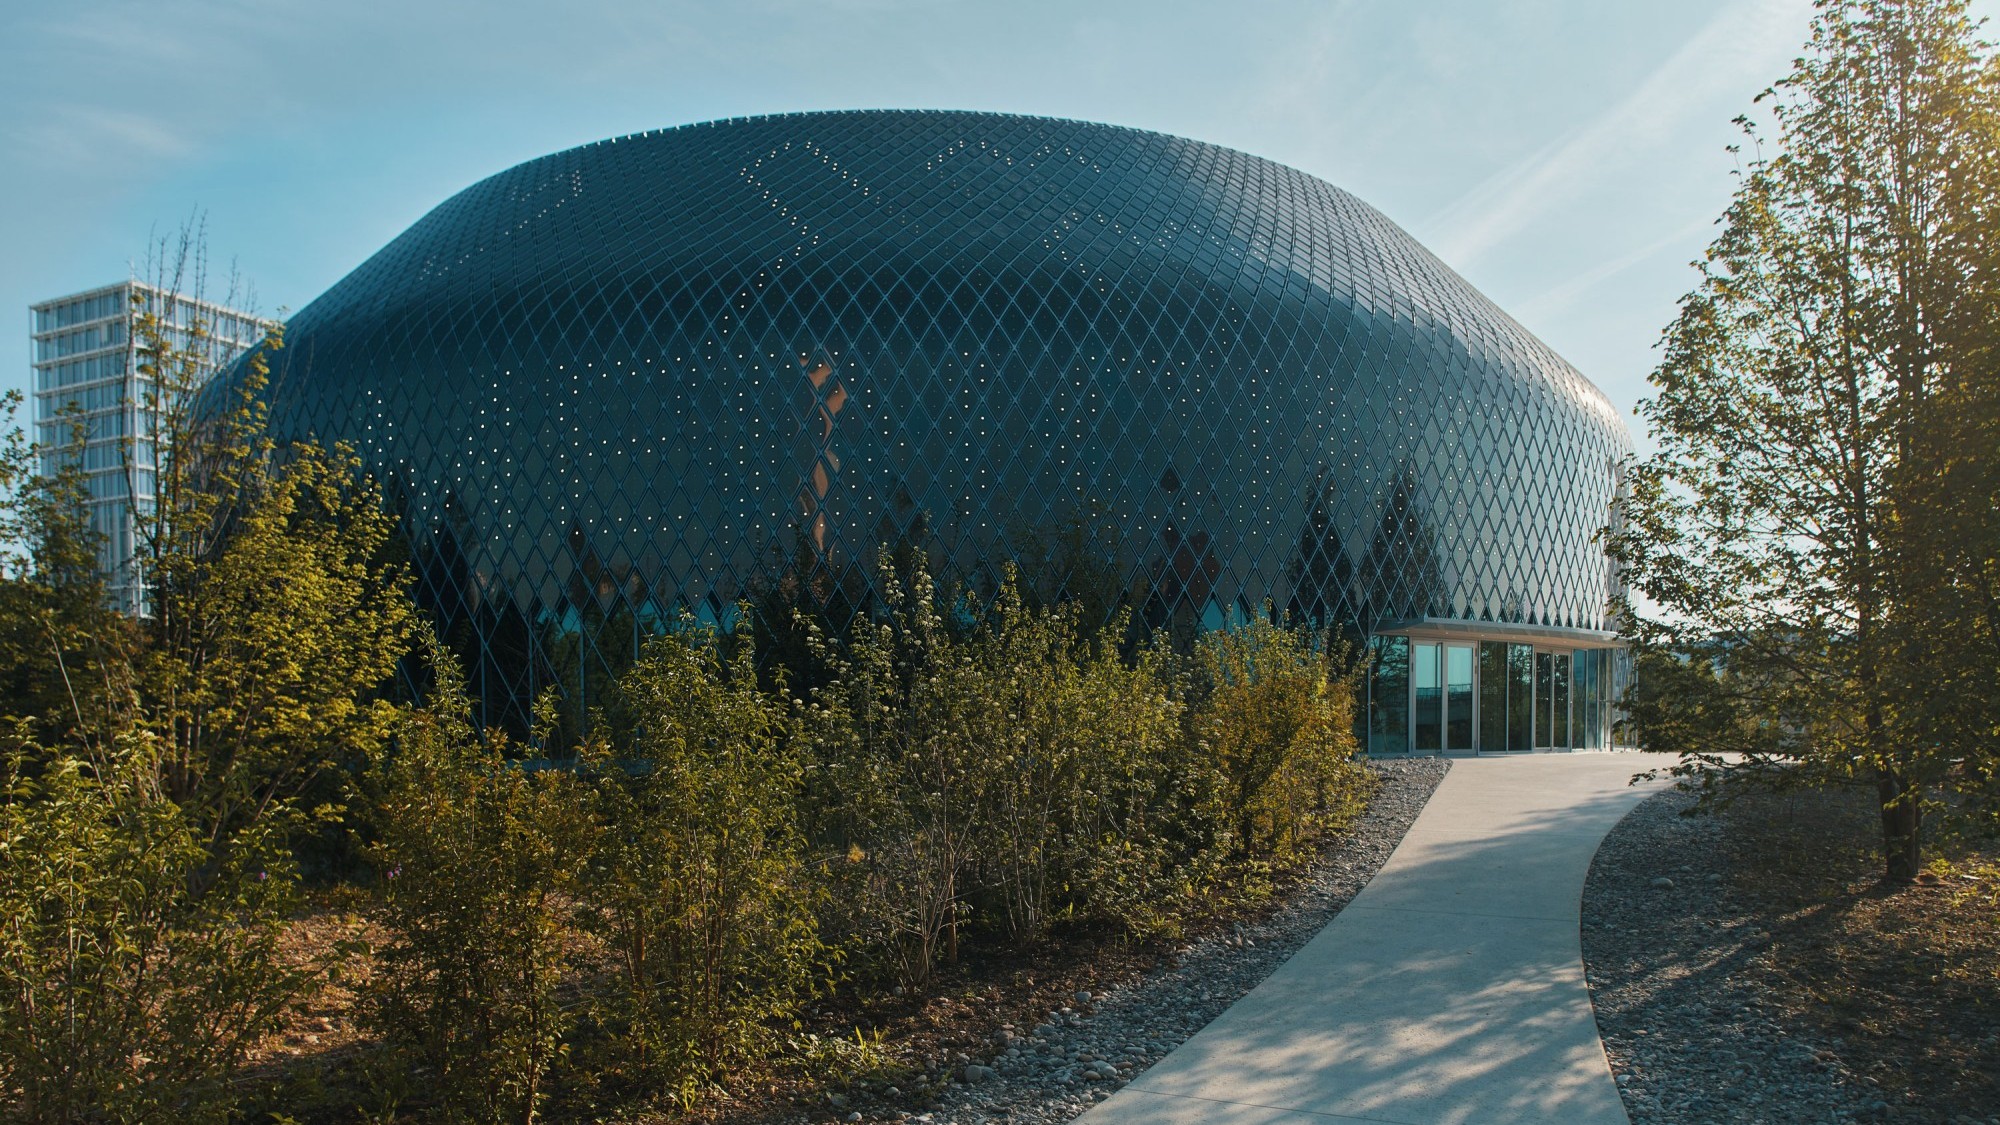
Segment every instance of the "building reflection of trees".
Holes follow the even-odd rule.
[[[1449,614],[1444,602],[1446,589],[1435,533],[1418,495],[1415,473],[1406,466],[1397,472],[1384,499],[1374,532],[1355,577],[1356,602],[1361,630],[1368,633],[1388,623]]]
[[[575,739],[597,718],[615,718],[613,685],[638,656],[645,637],[666,627],[682,612],[726,628],[735,620],[737,596],[749,602],[755,638],[767,669],[805,687],[819,677],[807,637],[812,626],[834,635],[877,606],[872,560],[841,560],[829,505],[839,467],[830,444],[838,408],[826,404],[840,386],[825,370],[806,369],[814,394],[797,519],[786,539],[738,591],[716,584],[691,605],[678,595],[664,606],[637,567],[608,563],[580,522],[571,518],[562,546],[565,577],[553,602],[535,595],[544,585],[531,579],[518,590],[479,571],[472,559],[478,536],[457,498],[448,492],[425,533],[412,536],[410,547],[417,599],[466,670],[483,721],[521,735],[529,731],[537,693],[556,685],[562,700],[560,738]],[[1215,607],[1244,600],[1217,593],[1224,571],[1213,536],[1183,504],[1172,502],[1152,559],[1135,569],[1118,546],[1129,531],[1103,515],[1083,512],[1009,532],[1010,545],[994,543],[1018,564],[1024,594],[1037,604],[1077,603],[1091,623],[1106,621],[1121,604],[1135,606],[1144,629],[1164,630],[1181,644],[1215,623]],[[1308,495],[1286,575],[1291,591],[1280,607],[1292,620],[1358,640],[1382,624],[1444,614],[1445,579],[1436,540],[1411,470],[1393,476],[1359,558],[1348,547],[1337,484],[1324,474]],[[933,565],[943,560],[923,508],[904,486],[896,485],[875,534],[899,574],[911,575],[920,554],[936,580],[947,587],[966,578]],[[1171,468],[1160,478],[1164,493],[1181,501],[1182,481]],[[414,689],[426,687],[423,670],[412,669]],[[391,488],[392,504],[408,493]]]
[[[1329,630],[1357,644],[1362,639],[1361,615],[1354,596],[1354,568],[1337,515],[1338,499],[1335,483],[1323,472],[1309,494],[1296,552],[1286,571],[1293,591],[1285,609],[1290,619],[1318,630]]]
[[[1177,644],[1189,642],[1202,625],[1204,613],[1212,598],[1223,568],[1213,553],[1210,533],[1202,529],[1185,535],[1172,523],[1162,530],[1160,539],[1162,551],[1149,569],[1148,593],[1144,617],[1149,628],[1168,631]]]

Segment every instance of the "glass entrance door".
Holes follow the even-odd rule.
[[[1445,645],[1444,650],[1444,667],[1445,751],[1450,752],[1468,752],[1474,749],[1474,698],[1473,647],[1469,645]]]
[[[1551,728],[1552,732],[1551,747],[1555,749],[1568,749],[1572,747],[1571,714],[1572,657],[1570,653],[1554,653],[1553,666]]]
[[[1485,753],[1506,750],[1507,734],[1507,673],[1506,644],[1499,642],[1481,642],[1479,647],[1478,690],[1478,749]]]
[[[1552,745],[1552,707],[1554,676],[1553,653],[1544,651],[1534,653],[1534,687],[1533,698],[1534,748],[1539,749],[1549,749]]]
[[[1440,647],[1438,643],[1416,642],[1411,646],[1412,726],[1414,750],[1420,754],[1437,753],[1443,749],[1444,721],[1443,707],[1444,703]]]

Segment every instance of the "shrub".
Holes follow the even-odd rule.
[[[1161,652],[1148,651],[1128,663],[1109,639],[1124,634],[1123,619],[1100,631],[1088,631],[1076,602],[1036,610],[1025,605],[1011,572],[967,644],[971,651],[953,691],[963,702],[967,741],[980,748],[986,801],[978,862],[981,889],[997,901],[998,924],[1018,943],[1040,938],[1055,918],[1092,912],[1111,920],[1154,897],[1169,857],[1154,817],[1170,788],[1180,714]]]
[[[286,966],[277,953],[284,920],[297,904],[297,876],[283,842],[284,819],[271,816],[212,842],[179,806],[162,796],[159,764],[153,742],[133,732],[96,760],[40,750],[17,738],[0,763],[0,1080],[0,1104],[11,1103],[9,1118],[27,1122],[224,1120],[231,1101],[229,1080],[254,1042],[269,1032],[314,976],[314,966]]]
[[[618,761],[596,761],[603,825],[589,883],[592,923],[615,956],[624,983],[605,1003],[644,1072],[669,1084],[683,1105],[732,1068],[760,1057],[772,1043],[775,1021],[792,1015],[824,965],[797,819],[802,771],[797,719],[786,699],[762,692],[747,635],[727,660],[716,632],[684,618],[677,631],[655,639],[621,683],[624,708],[634,730]]]
[[[807,810],[816,840],[840,857],[832,866],[847,913],[848,936],[887,953],[905,986],[925,985],[940,958],[955,959],[959,927],[968,912],[965,884],[979,833],[985,749],[967,737],[960,687],[970,683],[967,647],[955,639],[937,608],[928,572],[916,561],[907,584],[886,561],[879,575],[888,619],[854,621],[845,645],[837,647],[808,623],[816,659],[829,670],[830,682],[815,692],[808,719],[816,759]]]
[[[1365,789],[1366,775],[1355,763],[1353,670],[1336,670],[1336,653],[1312,644],[1307,634],[1256,620],[1242,627],[1205,633],[1193,648],[1192,669],[1199,701],[1193,713],[1193,732],[1219,782],[1219,813],[1237,858],[1252,861],[1289,860],[1325,829],[1354,814]]]
[[[1128,656],[1115,643],[1127,630],[1122,614],[1104,629],[1090,629],[1075,602],[1036,607],[1025,600],[1011,571],[991,604],[961,594],[949,616],[939,612],[923,569],[914,564],[907,580],[884,568],[886,619],[857,623],[844,649],[820,642],[832,680],[816,693],[810,714],[816,761],[807,803],[816,840],[832,854],[835,880],[846,880],[849,934],[887,955],[905,985],[923,985],[939,959],[953,957],[959,930],[968,923],[999,931],[1015,943],[1034,943],[1060,920],[1087,920],[1136,933],[1172,930],[1188,904],[1188,891],[1214,859],[1205,811],[1216,789],[1184,731],[1182,693],[1169,649],[1147,646]]]
[[[505,736],[476,734],[461,680],[450,658],[432,643],[438,678],[433,705],[410,714],[400,730],[395,751],[380,767],[382,795],[374,860],[384,881],[385,919],[396,936],[381,953],[371,987],[369,1020],[392,1047],[427,1070],[428,1088],[450,1120],[534,1120],[546,1076],[562,1054],[572,1016],[558,1001],[558,990],[576,953],[575,900],[592,840],[589,793],[569,770],[531,770],[508,760]]]

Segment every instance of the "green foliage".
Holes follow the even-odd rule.
[[[173,749],[168,781],[173,796],[224,826],[255,817],[281,799],[310,792],[321,772],[374,750],[387,738],[397,709],[378,693],[407,649],[413,615],[399,566],[382,561],[391,526],[351,451],[293,447],[283,463],[258,467],[228,535],[206,561],[173,555],[162,566],[171,573],[159,600],[160,636],[138,665],[141,721]]]
[[[0,1047],[0,1102],[11,1119],[32,1122],[220,1121],[226,1119],[233,1092],[227,1081],[249,1047],[273,1029],[288,1005],[314,979],[316,966],[288,967],[277,955],[283,922],[298,903],[297,879],[278,818],[245,825],[219,843],[162,792],[156,745],[142,732],[128,732],[96,760],[41,749],[16,736],[0,763]]]
[[[150,309],[134,327],[143,370],[155,380],[144,408],[160,436],[159,503],[143,520],[141,569],[151,595],[145,645],[129,675],[133,721],[155,732],[165,749],[169,794],[221,830],[259,816],[279,802],[308,795],[330,801],[326,772],[337,765],[360,762],[384,743],[396,711],[379,693],[411,646],[414,617],[406,570],[389,552],[394,523],[352,449],[301,443],[280,447],[267,436],[260,393],[266,368],[263,349],[253,353],[236,402],[214,418],[198,413],[185,348],[176,348]],[[266,348],[280,343],[275,328]]]
[[[950,617],[940,612],[920,561],[905,573],[884,566],[885,618],[856,623],[844,648],[820,642],[831,677],[807,713],[816,758],[807,793],[808,818],[848,913],[837,927],[888,958],[904,985],[923,986],[968,926],[996,931],[1016,944],[1038,941],[1058,922],[1093,923],[1132,933],[1171,932],[1233,866],[1289,861],[1360,805],[1364,777],[1354,764],[1352,681],[1301,636],[1266,624],[1205,638],[1197,645],[1191,678],[1167,645],[1142,646],[1128,656],[1115,643],[1128,629],[1121,615],[1106,629],[1091,628],[1074,600],[1035,607],[1023,597],[1010,571],[990,605],[962,595]],[[1187,708],[1190,679],[1200,685],[1197,710]]]
[[[1174,791],[1180,715],[1164,653],[1150,649],[1128,664],[1112,642],[1125,631],[1122,616],[1099,632],[1082,601],[1030,609],[1010,573],[965,644],[970,656],[961,676],[947,686],[963,706],[964,738],[981,749],[980,843],[973,857],[977,886],[1003,930],[1017,944],[1042,938],[1053,920],[1076,915],[1117,921],[1123,907],[1156,894],[1173,858],[1152,819],[1170,816],[1172,806],[1159,803]]]
[[[321,982],[340,958],[297,965],[280,956],[279,940],[298,893],[293,843],[332,824],[340,766],[382,742],[390,709],[375,697],[405,647],[411,613],[399,568],[383,559],[388,524],[351,451],[276,447],[253,400],[263,373],[259,354],[242,398],[216,416],[198,411],[194,393],[209,364],[205,325],[161,320],[171,300],[135,307],[143,439],[127,440],[126,475],[137,483],[157,464],[157,502],[137,509],[148,616],[134,622],[111,611],[97,566],[79,442],[54,450],[28,445],[17,428],[0,441],[0,673],[11,729],[0,896],[7,906],[6,1003],[0,1009],[0,1090],[34,1120],[206,1119],[225,1113],[244,1052],[302,992]]]
[[[71,444],[55,451],[28,441],[23,429],[14,423],[23,401],[19,392],[9,392],[0,399],[8,427],[0,437],[0,696],[10,701],[8,712],[33,723],[39,736],[49,740],[92,733],[102,735],[107,702],[101,683],[89,672],[121,657],[129,632],[109,608],[95,561],[100,537],[91,526],[81,465],[81,428],[73,432]],[[54,474],[43,471],[54,461]]]
[[[879,577],[890,617],[884,621],[856,620],[843,648],[814,633],[818,662],[831,670],[832,682],[817,692],[807,718],[816,756],[807,811],[816,838],[847,858],[846,882],[835,898],[852,906],[848,923],[862,940],[892,954],[901,980],[913,986],[927,982],[940,957],[955,956],[959,925],[967,909],[964,887],[979,826],[972,822],[984,779],[982,749],[963,737],[962,707],[950,685],[969,681],[967,647],[955,642],[936,606],[929,576],[919,561],[907,587],[888,564]]]
[[[433,644],[437,681],[431,705],[407,715],[380,770],[379,842],[373,852],[384,886],[384,918],[396,936],[380,953],[367,1016],[388,1042],[422,1067],[423,1088],[449,1120],[532,1122],[545,1092],[545,1079],[564,1053],[572,1015],[560,1001],[559,988],[573,967],[578,937],[575,914],[594,834],[588,790],[569,770],[526,770],[510,761],[504,736],[476,733],[461,678],[450,658]]]
[[[1259,620],[1240,627],[1203,634],[1194,648],[1193,663],[1200,701],[1192,717],[1196,735],[1219,782],[1217,797],[1233,849],[1240,859],[1283,862],[1293,859],[1327,827],[1342,824],[1358,810],[1366,778],[1354,760],[1359,751],[1354,734],[1355,683],[1359,668],[1337,669],[1335,652],[1313,645],[1306,635]]]
[[[2000,188],[1993,148],[2000,111],[1990,51],[1977,41],[1961,0],[1824,0],[1807,51],[1763,99],[1776,143],[1763,148],[1764,127],[1743,120],[1754,148],[1695,288],[1666,332],[1654,397],[1640,406],[1659,450],[1631,472],[1624,521],[1610,543],[1653,615],[1632,628],[1657,669],[1679,660],[1709,703],[1728,698],[1733,718],[1691,725],[1661,706],[1638,713],[1643,743],[1688,754],[1682,773],[1714,767],[1723,751],[1747,754],[1747,768],[1771,775],[1785,763],[1808,762],[1816,775],[1860,778],[1879,789],[1886,874],[1906,880],[1918,872],[1926,793],[1945,778],[1953,759],[1991,745],[1992,719],[1934,708],[1940,681],[1965,662],[1940,632],[1989,593],[1995,508],[1938,504],[1950,474],[1964,474],[1970,495],[1992,497],[1994,446],[1938,441],[1975,426],[1963,389],[1992,381],[1977,340],[1991,339],[1997,305],[1979,294],[1993,270],[1991,225]]]
[[[617,961],[621,985],[603,1004],[648,1079],[666,1084],[683,1104],[770,1048],[779,1023],[788,1020],[824,973],[826,958],[817,936],[815,889],[806,869],[798,815],[803,766],[797,719],[785,698],[760,691],[754,656],[747,642],[725,659],[721,637],[685,618],[675,631],[655,639],[622,681],[621,696],[634,733],[613,759],[601,750],[587,758],[596,775],[602,823],[587,890],[591,923]]]

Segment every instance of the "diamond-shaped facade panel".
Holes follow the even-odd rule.
[[[808,590],[863,605],[880,544],[918,544],[951,579],[989,583],[1000,559],[1022,560],[1050,589],[1091,581],[1154,620],[1213,626],[1265,608],[1365,632],[1461,620],[1486,632],[1569,630],[1600,644],[1613,575],[1597,543],[1630,437],[1600,391],[1381,214],[1330,184],[1261,158],[1173,137],[1088,123],[976,113],[836,112],[726,121],[615,139],[548,156],[497,174],[445,202],[292,319],[268,394],[278,435],[353,442],[402,510],[420,569],[418,591],[462,652],[489,716],[512,720],[550,682],[579,704],[673,613],[728,621],[738,600]]]

